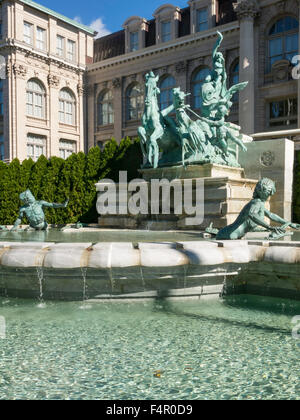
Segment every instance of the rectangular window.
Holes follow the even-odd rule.
[[[289,98],[284,100],[274,101],[269,104],[269,127],[275,127],[286,126],[284,127],[292,126],[296,126],[298,121],[297,117],[298,103],[297,98]]]
[[[161,26],[161,30],[162,36],[161,35],[162,41],[162,42],[166,42],[171,40],[171,21],[165,21],[167,22],[162,22]]]
[[[196,32],[204,31],[208,29],[208,13],[207,8],[205,8],[197,10],[197,17],[196,28]]]
[[[56,51],[58,56],[60,57],[64,57],[64,37],[63,37],[59,35],[57,35],[57,47]]]
[[[1,40],[3,36],[2,29],[3,31],[2,27],[3,29],[2,25],[2,21],[0,21],[0,38]]]
[[[46,155],[46,137],[32,134],[27,135],[27,157],[32,159],[36,162],[41,155],[47,156]]]
[[[3,162],[4,158],[4,138],[3,134],[0,134],[0,160],[2,160]]]
[[[67,45],[67,59],[71,61],[75,61],[75,49],[76,43],[74,41],[68,40]]]
[[[76,144],[74,141],[64,140],[60,140],[59,147],[60,152],[60,156],[62,159],[66,159],[71,155],[74,153],[76,153]]]
[[[24,42],[29,45],[32,45],[33,43],[33,25],[27,22],[24,22]]]
[[[46,30],[42,28],[38,27],[37,26],[36,33],[36,48],[41,50],[45,50],[46,44]]]
[[[139,47],[139,33],[137,32],[131,32],[130,35],[130,52],[137,51]]]

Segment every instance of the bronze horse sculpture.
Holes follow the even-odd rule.
[[[153,72],[151,72],[146,75],[145,94],[145,104],[144,113],[142,119],[142,126],[138,128],[138,132],[140,139],[142,151],[144,156],[153,168],[157,168],[159,161],[160,151],[162,151],[161,161],[165,162],[169,159],[164,159],[170,152],[173,157],[178,157],[180,161],[182,146],[182,142],[180,137],[174,128],[174,125],[166,115],[166,110],[160,111],[158,104],[158,94],[161,92],[157,85],[160,76],[155,76]]]

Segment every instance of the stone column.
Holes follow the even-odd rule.
[[[79,140],[77,146],[77,152],[81,151],[86,153],[85,136],[84,125],[85,103],[84,90],[83,81],[83,77],[81,74],[79,77],[79,81],[77,85],[78,101],[78,110],[79,112],[77,124],[79,128]]]
[[[87,138],[88,150],[95,146],[96,146],[95,141],[95,134],[97,122],[97,98],[95,92],[96,86],[93,84],[87,84],[86,87],[86,93],[87,109],[88,123],[87,134]]]
[[[27,158],[27,144],[26,131],[24,128],[24,123],[26,120],[26,77],[28,69],[24,65],[20,64],[13,64],[14,82],[14,93],[12,113],[13,123],[12,153],[10,155],[12,160],[17,157],[22,161]]]
[[[254,20],[258,13],[259,9],[256,0],[243,0],[235,5],[235,10],[240,22],[240,74],[239,72],[240,82],[248,81],[248,84],[246,88],[239,93],[239,122],[245,134],[253,134],[255,131],[255,64],[255,55],[254,24]]]
[[[115,78],[112,82],[113,87],[114,107],[114,136],[117,141],[121,140],[123,136],[123,132],[122,128],[123,124],[123,108],[122,87],[122,79],[120,78]]]
[[[49,98],[49,116],[48,114],[50,130],[49,132],[49,136],[47,140],[47,156],[59,156],[59,111],[58,113],[59,96],[60,78],[52,72],[50,66],[50,70],[48,76]]]

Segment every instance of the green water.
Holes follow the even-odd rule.
[[[36,232],[32,231],[26,232],[0,232],[0,242],[24,242],[28,241],[41,242],[63,242],[67,243],[78,242],[90,242],[94,243],[101,242],[161,242],[200,241],[203,240],[199,232],[195,231],[163,231],[129,230],[104,230],[100,229],[95,231],[88,230],[84,231],[71,230],[64,232],[62,232],[57,229],[49,229],[51,230]],[[294,232],[293,236],[288,236],[279,240],[281,241],[300,241],[300,232]],[[267,234],[261,234],[257,237],[252,235],[249,239],[256,239],[260,240],[266,238]]]
[[[174,400],[197,399],[300,399],[299,367],[300,341],[292,338],[292,317],[300,314],[300,303],[287,300],[246,296],[240,296],[223,300],[215,298],[207,301],[177,302],[152,301],[145,303],[113,303],[101,304],[61,303],[48,303],[44,306],[35,301],[0,299],[0,315],[6,319],[6,339],[0,339],[0,399],[120,399],[127,400],[170,399]]]

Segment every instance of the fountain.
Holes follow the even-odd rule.
[[[90,228],[79,224],[66,228],[60,232],[48,228],[42,207],[63,208],[69,203],[58,204],[36,201],[29,190],[20,195],[25,203],[13,228],[2,227],[0,235],[0,294],[7,296],[38,298],[42,304],[47,299],[59,300],[102,301],[123,299],[190,298],[201,299],[226,293],[249,293],[300,299],[299,283],[300,242],[286,240],[299,225],[290,223],[291,179],[292,166],[285,163],[293,157],[289,140],[277,141],[274,150],[275,161],[270,162],[267,152],[272,142],[253,143],[250,137],[242,134],[240,127],[227,121],[233,95],[245,87],[247,83],[240,83],[228,89],[224,57],[219,50],[223,37],[219,32],[213,54],[213,68],[202,86],[202,115],[197,115],[185,102],[186,94],[175,87],[173,104],[161,112],[157,106],[158,78],[152,71],[146,75],[145,110],[139,130],[142,151],[146,162],[140,171],[143,178],[128,183],[121,172],[119,185],[113,185],[112,180],[103,180],[97,184],[98,198],[99,228]],[[23,215],[28,218],[30,228],[35,231],[22,232],[20,226]],[[263,220],[265,215],[283,226],[274,228]],[[160,188],[164,185],[170,188],[167,197],[160,198]],[[154,193],[153,180],[157,187],[155,199],[149,200],[149,192]],[[174,190],[173,207],[167,199],[171,199],[171,186]],[[142,232],[134,230],[144,226],[152,230]],[[274,183],[266,178],[273,178],[278,186],[276,195]],[[258,232],[258,226],[265,228],[265,232]],[[151,232],[158,228],[166,230],[161,232]],[[267,237],[268,231],[274,231],[273,236]],[[106,231],[112,227],[123,230]],[[169,207],[170,212],[159,212]],[[191,209],[197,214],[193,219]],[[252,169],[261,165],[257,171]]]

